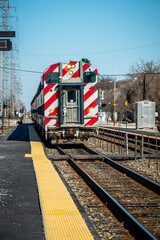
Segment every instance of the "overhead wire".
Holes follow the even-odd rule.
[[[122,73],[120,74],[99,74],[99,76],[104,77],[109,77],[107,76],[113,77],[128,76],[135,76],[140,74],[141,73]],[[6,67],[0,67],[2,69],[12,70],[17,71],[29,73],[34,73],[43,74],[44,72],[37,71],[33,70],[17,69]],[[160,72],[152,73],[154,72],[145,72],[141,74],[159,74],[160,74]]]
[[[139,49],[144,48],[156,46],[160,45],[160,42],[156,42],[158,43],[148,44],[150,45],[145,45],[134,47],[127,48],[117,49],[102,51],[95,52],[81,53],[75,53],[71,54],[73,53],[67,54],[40,54],[38,55],[34,54],[36,55],[32,54],[32,55],[23,54],[20,56],[41,56],[45,57],[54,56],[58,57],[65,56],[70,56],[83,55],[98,54],[102,54],[109,53],[118,52],[127,51]]]
[[[30,73],[39,73],[43,74],[43,72],[42,72],[31,70],[17,69],[4,67],[0,67],[2,69],[12,70],[17,71],[25,72]]]
[[[22,72],[31,73],[39,73],[43,74],[43,72],[31,70],[17,69],[4,67],[0,67],[2,69],[13,70]],[[136,75],[138,74],[129,74],[123,73],[125,74],[98,74],[102,77],[109,77],[107,76],[116,77],[117,75],[117,77],[121,76]]]

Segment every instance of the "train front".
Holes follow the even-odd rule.
[[[90,130],[93,130],[98,122],[98,105],[96,101],[98,100],[98,90],[94,89],[97,84],[98,78],[97,69],[93,70],[90,65],[81,61],[71,61],[67,63],[60,63],[52,65],[44,74],[44,94],[45,122],[45,131],[48,138],[57,140],[61,138],[74,138],[87,139],[89,135]]]

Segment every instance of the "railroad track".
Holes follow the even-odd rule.
[[[154,182],[115,162],[103,155],[88,148],[82,144],[75,145],[57,145],[55,150],[62,155],[56,155],[54,152],[54,156],[50,156],[50,159],[55,160],[67,160],[68,162],[87,183],[96,194],[110,210],[112,210],[120,222],[124,222],[124,225],[136,239],[142,239],[143,237],[146,239],[159,239],[160,237],[160,189],[160,185]],[[127,236],[126,239],[130,239]]]

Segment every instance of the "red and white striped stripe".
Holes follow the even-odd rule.
[[[70,62],[66,64],[62,64],[62,74],[63,80],[68,79],[75,78],[79,78],[79,62],[75,61],[70,61]],[[70,66],[75,65],[75,66],[74,68],[70,68],[66,67],[69,66],[70,64]],[[73,73],[74,74],[70,74],[71,70]]]
[[[86,83],[84,87],[84,125],[87,126],[95,126],[98,121],[98,104],[96,102],[98,99],[98,91],[99,90],[95,89],[96,84],[97,86],[97,81],[93,83]],[[83,72],[87,71],[90,67],[90,65],[88,64],[84,64],[83,67]],[[97,70],[94,70],[97,76]]]
[[[51,126],[55,126],[59,125],[58,119],[54,119],[52,118],[57,116],[59,112],[58,100],[59,96],[59,91],[57,87],[58,86],[58,82],[57,84],[46,84],[45,79],[46,79],[46,75],[50,72],[59,72],[59,64],[55,64],[51,66],[47,69],[44,74],[44,109],[45,123],[45,127]]]

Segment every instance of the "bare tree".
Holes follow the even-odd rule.
[[[122,117],[123,115],[126,110],[131,112],[134,111],[135,105],[137,101],[146,100],[152,101],[156,102],[156,110],[159,114],[159,119],[160,117],[160,64],[153,61],[150,61],[146,62],[142,60],[139,62],[137,62],[131,66],[130,72],[123,81],[116,82],[116,107],[117,113],[118,111]],[[109,108],[112,112],[113,110],[113,85],[114,79],[110,78],[102,78],[100,82],[96,88],[101,89],[105,91],[104,97],[104,101],[106,104],[106,108],[103,110],[108,112]],[[125,103],[127,101],[128,105],[126,107]],[[108,104],[110,101],[110,105]]]
[[[159,95],[160,87],[160,64],[153,61],[145,62],[141,59],[140,63],[137,63],[131,66],[131,74],[128,75],[129,79],[127,79],[131,82],[130,87],[128,90],[126,98],[129,100],[130,104],[132,104],[138,101],[145,100],[153,101],[156,102],[157,110],[160,114],[160,93]]]

